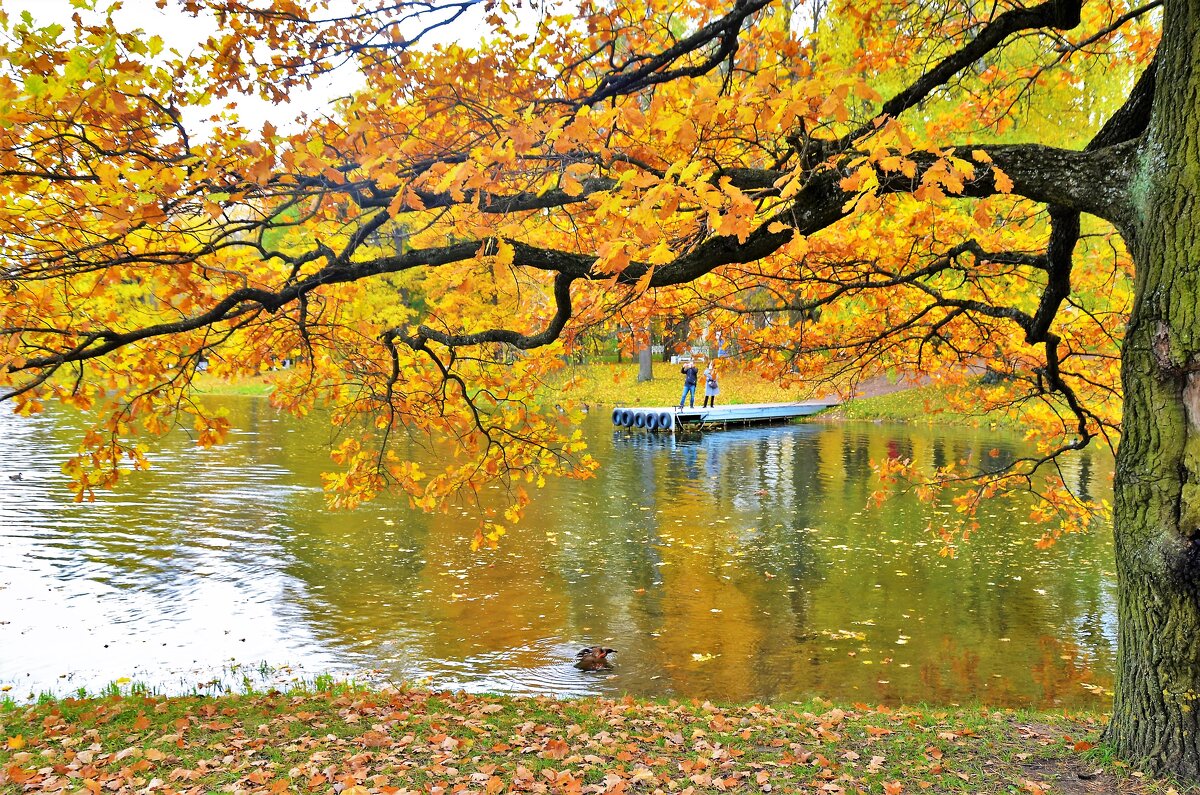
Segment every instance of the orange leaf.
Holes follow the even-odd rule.
[[[650,282],[653,276],[655,268],[652,265],[643,276],[638,281],[635,287],[635,292],[641,293],[646,291],[650,287]]]
[[[1012,180],[999,168],[993,167],[993,171],[996,188],[1002,193],[1008,194],[1012,192],[1013,186]]]
[[[564,758],[569,750],[569,745],[564,741],[556,739],[552,739],[547,741],[544,752],[542,756],[553,759],[560,759]]]

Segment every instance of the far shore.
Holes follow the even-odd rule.
[[[810,420],[859,420],[941,425],[996,427],[1019,427],[1015,418],[998,415],[960,413],[951,408],[948,398],[951,387],[898,376],[879,376],[857,386],[851,399],[834,408],[813,416]],[[637,382],[637,363],[573,365],[563,374],[561,389],[545,397],[545,402],[567,408],[608,410],[615,406],[660,406],[677,404],[682,390],[678,365],[656,362],[652,381]],[[721,360],[718,402],[723,405],[734,404],[783,402],[838,398],[827,393],[809,394],[801,388],[785,388],[754,373],[739,369],[735,361]],[[269,371],[256,376],[227,379],[201,373],[196,384],[202,393],[217,396],[268,396],[284,371]]]

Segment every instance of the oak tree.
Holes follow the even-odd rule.
[[[1197,183],[1200,179],[1200,0],[1089,4],[1076,0],[791,2],[784,0],[626,0],[517,8],[488,0],[485,35],[432,44],[480,0],[362,4],[342,16],[322,3],[183,0],[178,10],[219,26],[194,52],[179,55],[111,10],[84,8],[67,22],[0,15],[0,390],[20,413],[57,401],[98,417],[70,470],[82,497],[144,461],[135,433],[190,424],[203,445],[220,441],[227,425],[194,398],[198,370],[237,377],[293,360],[271,398],[296,414],[327,405],[342,434],[327,483],[333,504],[352,505],[392,486],[430,511],[465,498],[480,510],[479,542],[495,541],[528,498],[521,486],[555,475],[585,475],[593,465],[577,432],[538,398],[567,355],[599,329],[695,328],[706,322],[767,376],[849,394],[863,377],[896,370],[962,383],[964,400],[1022,417],[1039,451],[984,480],[962,503],[1020,482],[1044,488],[1046,517],[1078,524],[1086,515],[1050,472],[1060,454],[1091,444],[1118,445],[1114,511],[1119,597],[1118,688],[1107,738],[1120,754],[1154,769],[1200,779],[1200,322]],[[336,69],[353,69],[365,83],[328,113],[252,130],[209,103],[251,92],[278,103]],[[398,456],[389,440],[399,432],[453,444],[457,453],[434,473]],[[493,483],[511,490],[507,519],[474,495]]]

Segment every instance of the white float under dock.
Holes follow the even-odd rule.
[[[799,417],[814,414],[839,404],[835,401],[811,401],[807,402],[742,404],[720,405],[708,408],[679,408],[675,406],[626,408],[619,407],[613,408],[612,419],[614,426],[636,429],[672,431],[687,427],[700,428],[783,422]]]

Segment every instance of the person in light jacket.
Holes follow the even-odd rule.
[[[715,407],[715,400],[719,390],[718,385],[718,381],[714,363],[710,363],[705,372],[705,378],[704,407]]]

